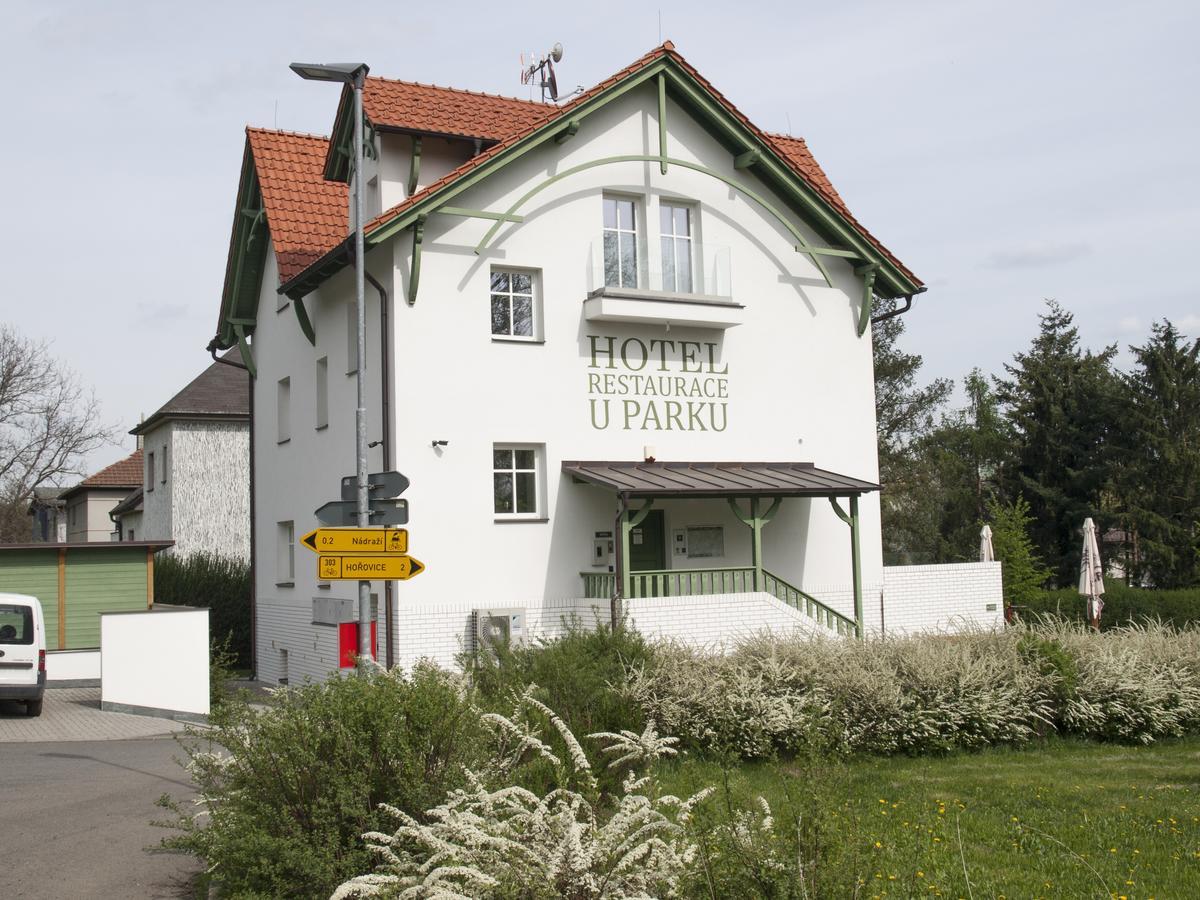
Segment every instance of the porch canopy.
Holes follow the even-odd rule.
[[[615,492],[620,501],[619,518],[620,539],[617,553],[615,587],[618,597],[633,597],[633,574],[626,562],[630,557],[630,533],[646,516],[657,499],[726,499],[736,516],[752,530],[752,583],[754,590],[766,590],[793,604],[793,596],[802,597],[810,604],[817,601],[762,570],[761,530],[773,517],[785,497],[826,497],[839,518],[850,527],[855,616],[854,627],[861,637],[862,593],[858,497],[881,488],[878,484],[825,470],[805,462],[753,462],[563,461],[561,470],[576,482],[590,484]],[[642,508],[630,512],[630,500],[644,500]],[[849,514],[837,502],[843,497],[849,500]],[[746,499],[750,510],[744,511],[738,504],[740,497]],[[763,500],[772,501],[764,510]]]

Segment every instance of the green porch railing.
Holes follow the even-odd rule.
[[[755,591],[753,566],[726,568],[700,569],[651,570],[631,572],[631,598],[705,595],[750,592]],[[857,627],[854,621],[792,585],[764,570],[762,590],[815,620],[817,624],[841,635],[856,635]],[[585,596],[589,599],[607,599],[612,597],[616,586],[616,576],[610,572],[582,572]]]

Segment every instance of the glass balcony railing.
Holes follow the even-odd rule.
[[[643,242],[630,233],[608,232],[589,245],[587,280],[589,296],[606,289],[669,295],[680,297],[704,297],[726,299],[732,298],[730,247],[663,236],[650,253]]]

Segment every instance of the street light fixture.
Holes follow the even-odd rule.
[[[363,230],[364,180],[361,175],[361,164],[364,157],[363,89],[369,68],[365,63],[310,64],[293,63],[289,66],[297,75],[307,80],[324,81],[351,85],[354,93],[354,150],[352,164],[354,184],[354,247],[357,333],[356,410],[357,508],[358,526],[363,529],[370,525],[368,476],[365,380],[366,335],[364,234]],[[359,671],[365,671],[372,654],[371,633],[370,581],[359,581],[358,636]]]

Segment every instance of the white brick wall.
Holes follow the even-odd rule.
[[[885,567],[882,582],[864,585],[864,617],[868,635],[908,633],[930,630],[951,631],[965,626],[994,627],[1003,623],[1000,563],[972,563],[951,565]],[[701,596],[631,599],[624,604],[630,623],[649,638],[677,640],[697,646],[716,647],[759,632],[833,634],[802,613],[764,592]],[[260,599],[258,603],[259,634],[272,636],[258,645],[259,679],[275,684],[281,675],[282,650],[287,649],[289,683],[301,684],[307,677],[318,681],[337,668],[337,629],[311,625],[312,604]],[[471,646],[472,609],[486,609],[486,601],[466,600],[442,603],[400,604],[395,625],[396,663],[407,669],[424,657],[446,667],[455,667],[457,655]],[[573,620],[584,626],[611,620],[608,601],[565,598],[525,604],[525,639],[553,638],[564,633],[564,624]],[[853,592],[850,584],[804,586],[810,594],[845,615],[853,614]],[[378,659],[384,660],[385,633],[381,626],[378,633]],[[508,608],[508,604],[497,603],[495,609]]]

